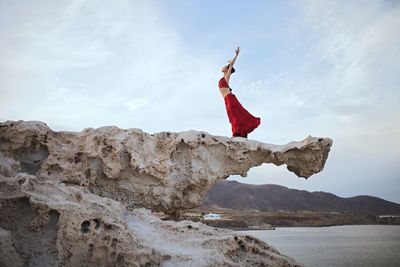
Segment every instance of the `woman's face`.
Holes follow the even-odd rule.
[[[227,69],[228,71],[228,66],[225,66],[220,70],[224,73],[226,73]]]

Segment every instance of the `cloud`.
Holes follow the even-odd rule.
[[[43,120],[56,125],[73,125],[74,129],[85,128],[89,123],[92,127],[114,124],[120,127],[140,127],[147,131],[176,130],[176,131],[195,128],[228,134],[230,128],[222,125],[217,120],[226,122],[226,118],[216,84],[219,67],[218,58],[202,55],[184,42],[156,1],[136,2],[119,0],[118,4],[93,1],[43,1],[39,3],[13,3],[9,5],[0,4],[0,15],[8,16],[7,27],[0,23],[0,53],[5,56],[0,63],[0,89],[1,99],[0,116],[9,119],[28,119]],[[204,109],[202,103],[214,103],[209,107]],[[216,108],[220,108],[220,112],[213,112]]]
[[[276,126],[296,128],[299,122],[304,126],[304,121],[311,127],[317,124],[320,130],[327,129],[326,134],[348,135],[348,131],[342,131],[343,127],[356,128],[363,128],[367,122],[371,133],[378,125],[382,127],[382,117],[387,118],[385,128],[389,129],[400,123],[398,104],[400,100],[400,92],[398,88],[400,81],[400,32],[396,30],[400,22],[400,7],[387,5],[382,1],[371,1],[367,4],[359,1],[336,1],[327,3],[326,1],[308,1],[300,3],[292,2],[297,15],[293,16],[291,24],[284,25],[289,28],[280,29],[288,34],[270,39],[269,42],[283,43],[282,39],[291,40],[291,48],[284,46],[279,49],[293,56],[289,61],[283,56],[277,59],[280,68],[273,70],[266,66],[261,70],[257,69],[256,74],[249,74],[240,86],[247,89],[248,98],[258,98],[251,103],[256,107],[255,112],[271,116],[270,120],[279,117]],[[337,119],[334,130],[328,124],[330,118]],[[280,138],[282,131],[277,131],[276,138]],[[292,133],[299,134],[297,129]],[[264,77],[260,79],[260,72]],[[271,66],[276,62],[270,62]]]
[[[339,130],[334,133],[340,135],[344,133],[347,137],[358,138],[347,131],[343,132],[341,126],[359,129],[358,135],[366,135],[360,130],[365,130],[371,133],[376,132],[376,128],[383,127],[388,134],[394,126],[400,124],[400,111],[397,104],[400,100],[400,92],[398,88],[400,81],[400,32],[395,29],[400,25],[400,8],[390,8],[381,1],[372,1],[368,4],[355,1],[350,3],[337,1],[328,3],[313,1],[304,7],[306,25],[312,30],[311,34],[315,36],[316,42],[309,55],[310,59],[306,66],[310,71],[320,69],[318,77],[309,79],[315,81],[324,86],[324,91],[314,86],[309,87],[312,92],[319,94],[318,101],[311,103],[315,98],[308,98],[307,104],[314,104],[326,116],[336,116],[339,120],[337,125]],[[399,147],[399,141],[394,140],[395,146]],[[364,146],[363,141],[359,140],[359,145]],[[346,118],[342,124],[340,118]]]
[[[129,100],[124,103],[131,111],[132,109],[132,111],[145,106],[149,104],[150,103],[150,99],[148,98],[138,98],[140,99]]]

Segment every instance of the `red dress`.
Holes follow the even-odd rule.
[[[255,117],[246,110],[240,103],[234,94],[230,93],[224,97],[227,114],[230,122],[232,126],[232,132],[233,136],[238,136],[245,137],[260,125],[261,119],[257,117]],[[225,88],[223,87],[229,88],[229,86],[223,76],[218,82],[219,88]]]

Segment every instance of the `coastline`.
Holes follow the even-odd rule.
[[[213,209],[192,209],[181,216],[180,220],[184,220],[199,221],[210,226],[218,228],[223,228],[237,231],[258,230],[272,230],[278,227],[325,227],[351,225],[400,225],[400,217],[390,217],[388,218],[379,216],[358,214],[330,212],[321,212],[301,211],[293,212],[289,211],[267,212],[247,210]],[[211,212],[221,215],[219,219],[207,220],[203,219],[203,215]]]

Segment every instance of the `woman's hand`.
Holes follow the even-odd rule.
[[[236,59],[238,56],[240,52],[240,48],[238,46],[237,49],[235,51],[235,56],[234,58],[227,61],[229,64],[233,65],[235,63]]]
[[[240,48],[238,46],[236,50],[235,49],[236,56],[238,56],[240,52]]]

